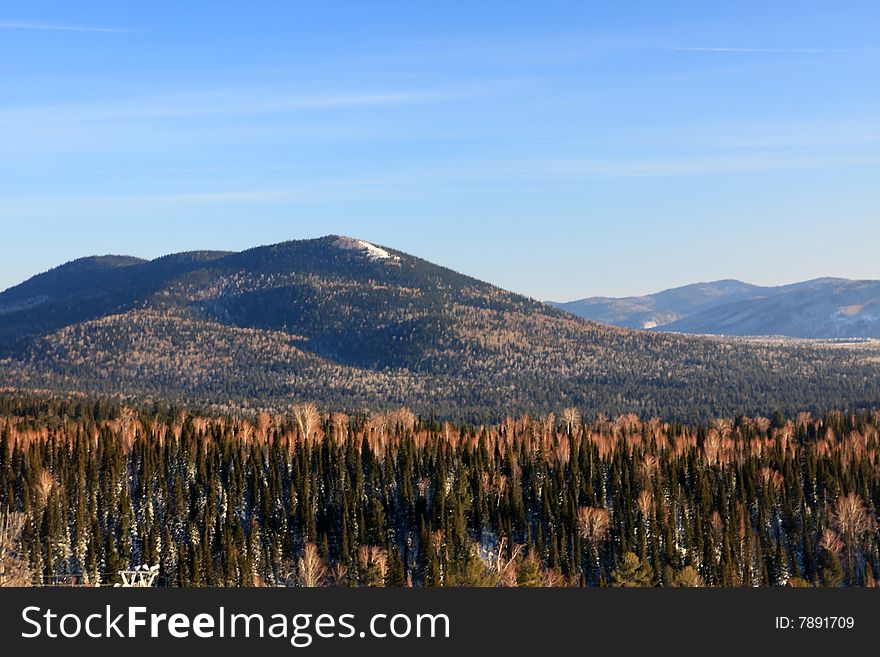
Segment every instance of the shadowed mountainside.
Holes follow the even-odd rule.
[[[681,419],[729,415],[871,405],[880,401],[880,351],[872,342],[848,345],[798,342],[726,340],[634,331],[583,321],[559,310],[395,250],[344,237],[330,236],[230,253],[199,252],[173,255],[151,261],[117,257],[89,258],[64,265],[0,294],[0,386],[18,389],[107,394],[234,407],[277,408],[303,398],[346,410],[404,405],[473,420],[496,419],[501,410],[539,412],[570,406],[611,414],[627,412]]]

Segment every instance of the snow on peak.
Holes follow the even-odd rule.
[[[394,262],[399,262],[400,258],[377,246],[363,240],[359,240],[346,237],[339,237],[334,244],[341,249],[361,251],[365,255],[372,260],[388,260]]]

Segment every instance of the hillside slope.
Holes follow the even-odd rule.
[[[296,400],[308,399],[347,410],[408,405],[420,411],[484,421],[512,411],[546,412],[574,404],[587,412],[634,413],[684,419],[739,413],[752,414],[880,403],[880,354],[874,344],[848,345],[727,340],[641,332],[595,324],[398,251],[337,235],[231,253],[180,254],[148,262],[119,258],[78,261],[36,277],[0,295],[0,387],[103,394],[258,408],[282,408]]]
[[[569,302],[548,302],[549,304],[586,319],[603,323],[632,328],[649,329],[665,325],[709,308],[732,301],[745,299],[760,292],[763,288],[734,280],[724,280],[706,283],[697,283],[644,296],[616,298],[610,297],[592,297]]]
[[[719,305],[668,324],[664,330],[692,333],[706,333],[730,335],[776,335],[809,338],[880,338],[880,281],[854,281],[839,279],[820,279],[777,289],[775,293],[760,297]]]
[[[795,284],[773,287],[762,287],[729,280],[695,284],[640,297],[614,298],[597,297],[553,305],[586,319],[626,327],[687,333],[738,336],[783,336],[799,338],[880,338],[880,281],[822,278]]]

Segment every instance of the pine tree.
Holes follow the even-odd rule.
[[[635,553],[629,552],[624,553],[615,570],[612,574],[612,585],[616,587],[649,587],[653,585],[653,573],[649,567],[641,561]]]
[[[819,576],[820,582],[823,587],[839,587],[843,581],[844,577],[843,567],[837,555],[829,549],[823,549],[820,551],[819,564]]]
[[[517,566],[516,577],[516,583],[518,587],[538,587],[542,585],[539,561],[531,555],[528,557],[521,560]]]

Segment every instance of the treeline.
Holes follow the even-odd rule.
[[[113,584],[119,572],[143,564],[160,564],[161,584],[175,586],[679,586],[874,585],[880,558],[877,512],[880,503],[879,412],[725,420],[690,426],[628,416],[584,422],[574,408],[539,417],[510,418],[493,426],[466,427],[419,417],[407,410],[351,417],[299,403],[287,415],[207,416],[171,409],[138,410],[105,403],[46,403],[18,398],[0,399],[0,584]]]

